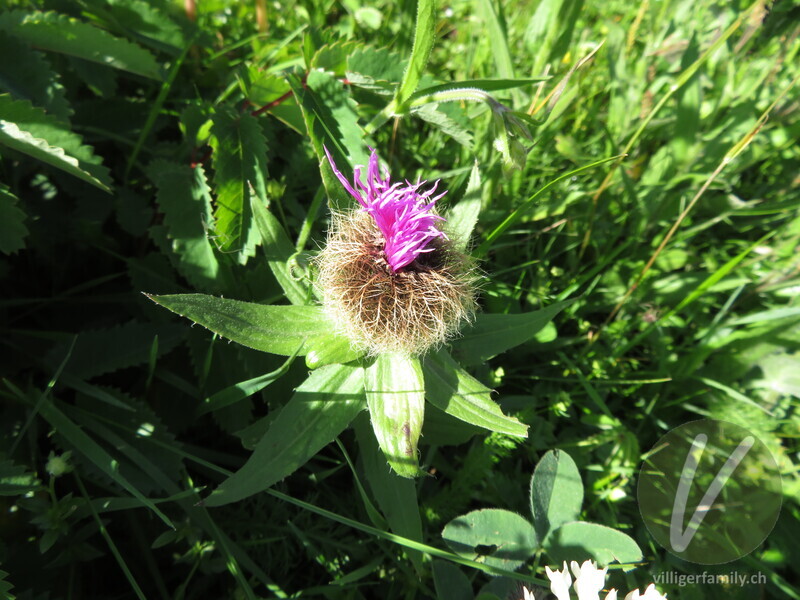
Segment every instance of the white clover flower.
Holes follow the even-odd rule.
[[[600,591],[604,588],[607,568],[599,569],[594,561],[587,560],[579,566],[576,561],[572,561],[570,567],[575,579],[573,587],[577,595],[577,600],[600,600]],[[572,577],[565,561],[561,571],[555,570],[545,567],[546,574],[551,583],[550,589],[558,600],[571,600],[570,589]],[[626,595],[624,600],[667,600],[667,596],[659,593],[655,588],[655,584],[650,584],[642,595],[637,589]],[[617,589],[612,589],[605,595],[604,600],[617,600]],[[525,600],[532,598],[532,594],[525,594]]]

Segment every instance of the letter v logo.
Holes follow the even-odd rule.
[[[686,457],[674,500],[669,531],[670,544],[675,552],[682,552],[686,550],[713,504],[733,473],[753,446],[756,438],[749,436],[745,437],[729,457],[714,478],[695,510],[685,530],[682,529],[688,501],[689,492],[709,437],[702,433],[695,436],[690,449]]]

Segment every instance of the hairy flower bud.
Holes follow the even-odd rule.
[[[360,203],[360,209],[334,214],[326,245],[316,261],[319,268],[318,283],[324,304],[331,318],[355,346],[372,354],[395,352],[422,354],[453,336],[464,321],[471,318],[475,311],[476,280],[472,260],[458,250],[438,225],[445,220],[434,212],[435,202],[445,194],[432,197],[438,182],[426,191],[421,191],[426,182],[392,184],[387,171],[381,176],[376,155],[373,150],[369,163],[366,182],[361,181],[361,169],[357,167],[354,173],[354,186],[350,184],[327,155],[334,172],[345,188]]]

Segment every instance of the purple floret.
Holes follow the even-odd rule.
[[[408,183],[391,183],[388,171],[381,178],[376,151],[372,150],[369,161],[366,184],[362,182],[360,177],[363,166],[355,166],[354,171],[354,185],[352,186],[337,168],[329,152],[324,148],[333,171],[344,187],[374,219],[385,240],[384,252],[390,268],[395,272],[411,263],[421,254],[434,250],[429,245],[432,240],[438,237],[446,239],[446,235],[436,227],[436,222],[445,219],[430,212],[437,200],[444,196],[446,191],[432,198],[439,183],[438,179],[429,190],[420,193],[420,189],[426,182]]]

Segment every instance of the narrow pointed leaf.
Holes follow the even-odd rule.
[[[366,371],[365,382],[367,400],[374,432],[380,446],[392,469],[401,477],[414,477],[420,473],[417,454],[417,444],[423,423],[425,390],[422,369],[418,359],[394,353],[380,354]]]
[[[491,399],[490,390],[462,369],[443,349],[425,356],[423,364],[426,392],[429,401],[439,409],[465,422],[494,431],[527,438],[528,426],[514,418],[504,415],[498,405]]]
[[[452,345],[454,355],[461,364],[479,364],[499,354],[528,341],[561,311],[574,301],[569,300],[555,303],[541,310],[516,314],[479,314],[473,325],[463,331],[462,337],[454,341]]]
[[[203,504],[207,506],[220,506],[251,496],[267,489],[303,465],[347,427],[359,412],[365,408],[363,385],[363,369],[359,367],[331,365],[313,372],[279,413],[243,467],[223,482]]]
[[[397,92],[396,101],[397,105],[402,106],[411,96],[415,92],[424,72],[435,41],[435,27],[436,23],[435,4],[434,0],[418,0],[416,22],[413,47],[409,63]]]
[[[422,523],[415,482],[409,479],[400,477],[387,467],[366,416],[362,415],[353,423],[367,480],[373,495],[393,532],[406,538],[423,543]],[[422,553],[409,549],[409,557],[419,571],[422,567]]]
[[[295,253],[295,249],[277,218],[253,195],[250,200],[256,226],[261,238],[263,250],[270,268],[289,301],[296,305],[305,305],[309,298],[309,291],[307,286],[293,276],[289,262]]]
[[[477,222],[481,207],[481,180],[480,171],[477,161],[474,162],[464,197],[448,211],[446,225],[447,232],[453,240],[457,249],[464,251],[468,246],[472,233]]]
[[[180,315],[190,319],[223,337],[254,349],[291,357],[296,351],[298,356],[303,356],[321,340],[328,339],[331,335],[331,325],[319,306],[280,306],[251,303],[199,294],[148,296],[151,300]]]

